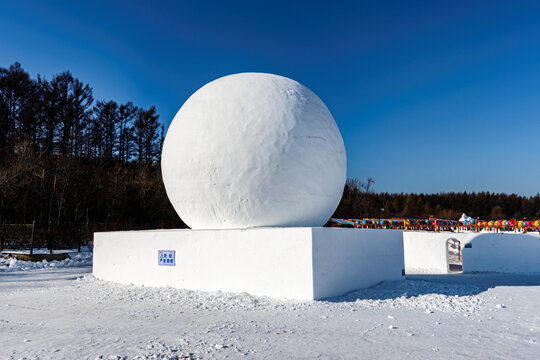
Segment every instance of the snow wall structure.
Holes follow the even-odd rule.
[[[515,273],[540,273],[540,235],[537,233],[520,233],[516,234],[508,233],[480,233],[469,241],[469,247],[462,248],[463,260],[463,268],[464,272],[492,272]]]
[[[429,231],[405,231],[403,235],[405,271],[408,274],[417,273],[445,274],[450,272],[448,258],[448,241],[457,240],[461,243],[462,250],[465,244],[472,239],[476,233],[433,232]]]
[[[459,233],[447,232],[405,231],[403,235],[405,270],[407,274],[416,273],[429,273],[440,274],[449,273],[448,250],[449,241],[460,241],[463,272],[500,272],[517,273],[540,272],[540,235],[536,233],[525,234],[516,233],[468,232]]]
[[[243,292],[264,296],[303,300],[321,299],[338,296],[357,289],[370,287],[382,281],[401,280],[404,267],[403,234],[401,230],[350,229],[346,228],[300,228],[262,228],[227,230],[156,230],[94,233],[93,273],[97,278],[119,283],[149,286],[168,286],[193,290],[208,291]],[[164,251],[174,252],[171,264],[161,265],[157,255]]]

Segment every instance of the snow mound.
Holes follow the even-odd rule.
[[[22,271],[44,269],[68,267],[87,266],[92,265],[92,252],[82,252],[80,253],[70,254],[70,258],[61,261],[55,260],[48,262],[46,259],[40,262],[24,261],[8,257],[7,254],[0,254],[0,272]]]
[[[464,221],[470,222],[475,219],[473,219],[473,218],[469,216],[464,213],[462,213],[462,215],[460,219],[458,220],[461,222],[466,222]]]
[[[483,300],[477,295],[486,289],[474,285],[434,282],[420,280],[408,280],[385,282],[369,289],[361,289],[342,296],[321,301],[303,301],[260,297],[245,293],[203,292],[165,287],[142,287],[131,285],[121,285],[97,279],[92,275],[88,275],[78,280],[93,283],[92,296],[99,298],[115,298],[120,301],[135,302],[163,302],[169,305],[179,304],[191,310],[211,310],[234,311],[261,310],[304,310],[315,307],[325,308],[330,304],[339,308],[354,309],[376,308],[380,309],[391,308],[405,308],[465,314],[471,314],[483,308]]]
[[[135,302],[164,303],[168,305],[174,305],[179,304],[191,310],[209,310],[209,309],[226,311],[233,310],[242,311],[260,309],[287,309],[293,304],[302,303],[294,300],[280,299],[275,299],[267,297],[260,297],[245,293],[204,292],[168,287],[149,287],[130,285],[123,285],[97,279],[92,275],[87,275],[77,280],[83,282],[92,283],[92,289],[91,293],[97,298],[115,298],[124,302]]]

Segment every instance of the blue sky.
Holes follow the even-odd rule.
[[[333,114],[345,140],[348,158],[348,177],[375,178],[375,191],[408,192],[490,191],[533,195],[540,192],[540,1],[380,1],[363,2],[273,1],[169,1],[0,1],[0,66],[6,67],[17,60],[34,78],[38,73],[49,79],[67,69],[81,80],[92,85],[96,100],[131,101],[144,108],[155,104],[166,127],[185,100],[195,91],[209,81],[228,74],[247,71],[270,72],[290,77],[308,86],[323,99]]]

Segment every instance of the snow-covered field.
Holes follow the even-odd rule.
[[[91,274],[91,266],[80,266],[75,262],[35,269],[22,265],[7,271],[3,260],[0,272],[0,359],[183,359],[261,358],[266,359],[301,358],[346,359],[540,359],[540,275],[466,274],[408,276],[402,281],[383,283],[371,289],[357,291],[328,301],[304,302],[271,299],[242,294],[206,293],[167,288],[154,288],[119,285],[95,279]],[[82,253],[80,264],[91,260],[90,253]]]

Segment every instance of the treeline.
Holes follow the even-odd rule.
[[[162,184],[159,163],[163,138],[163,127],[158,121],[159,116],[154,106],[145,109],[128,102],[121,105],[114,101],[95,100],[90,85],[82,82],[67,71],[54,76],[50,81],[39,76],[34,79],[16,62],[8,68],[0,68],[0,220],[15,222],[37,222],[41,227],[53,224],[75,223],[88,229],[130,229],[134,228],[182,226],[167,198]]]
[[[72,157],[102,161],[116,161],[124,163],[135,161],[148,164],[159,159],[163,130],[158,121],[159,116],[153,106],[148,109],[139,108],[130,102],[119,104],[114,101],[94,101],[91,87],[66,72],[54,76],[51,81],[42,78],[32,79],[18,62],[6,69],[0,67],[0,148],[9,153],[21,152],[20,147],[31,146],[34,152],[46,156]]]
[[[493,220],[509,218],[524,219],[540,219],[540,193],[532,197],[521,196],[514,194],[497,194],[488,192],[468,193],[410,194],[402,194],[376,193],[372,191],[373,178],[361,183],[358,179],[349,179],[345,187],[343,197],[333,217],[342,218],[362,218],[366,217],[383,218],[401,217],[406,218],[426,218],[433,217],[443,219],[459,219],[463,212],[472,217],[488,220]]]

